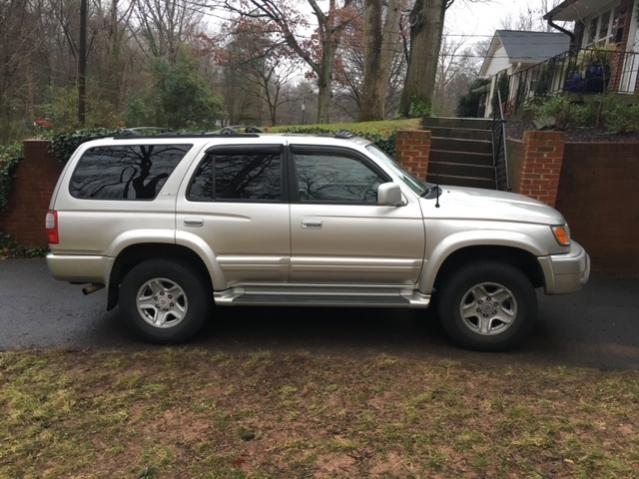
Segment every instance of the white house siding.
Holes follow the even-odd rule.
[[[500,46],[495,52],[486,71],[485,76],[487,77],[491,77],[502,71],[511,67],[507,52],[503,46]]]
[[[635,93],[637,90],[639,71],[639,53],[636,55],[631,55],[626,58],[623,72],[620,84],[620,89],[622,93]],[[634,1],[632,16],[626,49],[626,51],[639,52],[639,0]]]

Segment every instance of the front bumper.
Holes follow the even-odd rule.
[[[589,281],[591,265],[590,257],[582,246],[573,241],[569,252],[565,254],[554,255],[538,258],[544,274],[545,280],[545,292],[548,294],[565,294],[578,291]]]

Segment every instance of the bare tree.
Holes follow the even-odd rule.
[[[439,60],[433,103],[433,109],[436,114],[446,116],[451,116],[455,114],[459,98],[468,90],[468,85],[477,78],[480,64],[479,58],[474,55],[472,49],[467,47],[465,39],[461,38],[457,41],[452,41],[448,39],[443,39]]]
[[[190,7],[181,0],[135,0],[134,14],[139,26],[135,31],[135,37],[141,49],[150,57],[163,57],[175,62],[180,48],[186,41],[188,37],[194,33],[196,26],[201,19],[202,15],[197,9]]]
[[[342,0],[339,6],[337,0],[328,0],[328,10],[324,11],[316,0],[306,0],[312,11],[316,21],[315,34],[308,40],[300,40],[296,34],[297,29],[305,23],[304,16],[294,9],[291,0],[282,1],[272,0],[246,0],[245,4],[239,6],[231,0],[227,0],[224,7],[245,17],[266,19],[271,22],[278,34],[298,57],[310,67],[316,79],[318,90],[318,110],[317,121],[322,122],[328,122],[331,92],[336,56],[343,31],[353,19],[354,11],[351,7],[354,0]]]

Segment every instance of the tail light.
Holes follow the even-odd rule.
[[[45,220],[45,227],[49,245],[50,244],[59,244],[58,218],[58,212],[54,210],[49,210],[46,215]]]

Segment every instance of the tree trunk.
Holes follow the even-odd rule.
[[[425,116],[430,114],[435,83],[446,9],[446,0],[417,0],[410,15],[411,27],[411,43],[408,62],[408,68],[405,85],[400,104],[400,111],[405,116]]]
[[[318,123],[329,123],[330,119],[329,110],[330,112],[331,90],[332,78],[335,59],[335,45],[333,41],[333,32],[327,32],[325,41],[323,43],[323,52],[317,81],[318,89],[318,108],[317,119]]]
[[[87,9],[87,0],[81,0],[80,7],[80,34],[79,45],[78,68],[78,121],[81,126],[85,126],[86,118],[86,73],[87,51],[87,18],[88,14]]]
[[[360,121],[384,120],[385,116],[386,95],[391,73],[391,65],[396,44],[396,32],[399,27],[400,13],[400,0],[390,0],[388,4],[385,21],[382,26],[383,8],[383,0],[365,0],[365,8],[366,52],[364,82],[362,90],[362,104],[360,112]]]

